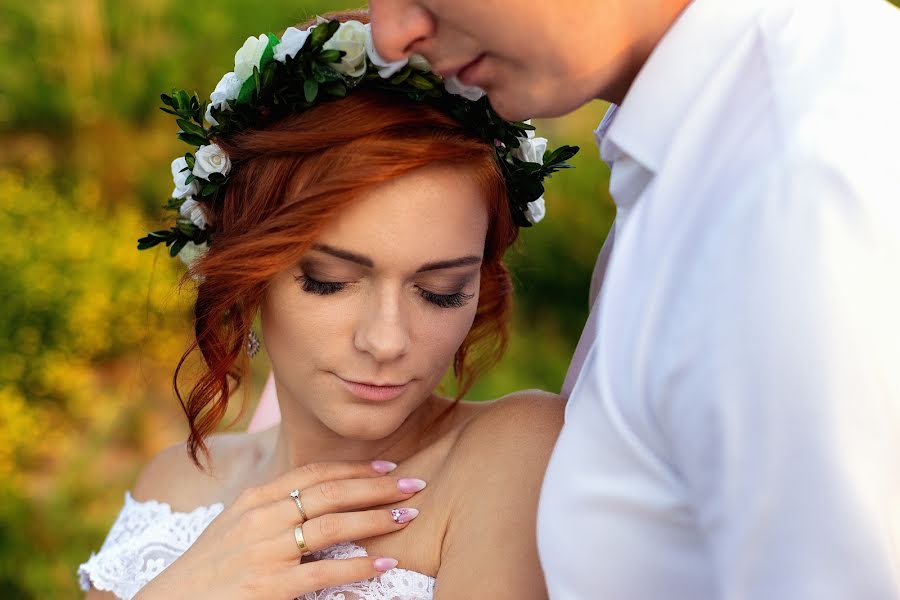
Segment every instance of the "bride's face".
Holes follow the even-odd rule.
[[[284,419],[313,417],[341,436],[362,440],[377,440],[392,434],[435,389],[472,325],[478,303],[480,270],[488,221],[486,203],[479,185],[460,167],[432,166],[385,183],[372,189],[331,223],[296,267],[280,274],[272,281],[262,307],[263,338],[278,385]]]

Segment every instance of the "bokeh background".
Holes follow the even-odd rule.
[[[277,31],[326,10],[349,8],[344,2],[304,0],[220,0],[200,5],[171,0],[13,0],[0,4],[0,599],[79,599],[75,568],[101,543],[141,465],[163,447],[185,439],[187,431],[169,383],[174,366],[190,339],[190,294],[177,291],[181,264],[156,251],[137,253],[135,239],[162,222],[162,206],[171,188],[169,162],[186,148],[175,137],[175,122],[158,110],[159,94],[176,86],[208,93],[233,63],[233,54],[248,35]],[[586,315],[591,267],[615,213],[607,192],[608,170],[598,158],[591,132],[607,107],[598,101],[563,119],[536,123],[541,133],[555,142],[581,145],[575,171],[562,173],[549,182],[547,220],[525,233],[509,259],[516,279],[517,297],[512,343],[505,360],[472,390],[470,399],[487,399],[524,387],[558,391]],[[254,398],[268,370],[264,358],[255,359],[249,398]],[[234,429],[245,427],[253,405],[241,416],[236,409]]]
[[[75,570],[101,543],[141,465],[163,447],[185,439],[187,430],[170,385],[173,368],[190,338],[190,293],[179,293],[180,263],[157,251],[137,253],[135,240],[164,219],[162,207],[171,189],[169,163],[187,147],[175,138],[175,121],[158,110],[159,94],[176,86],[208,93],[233,63],[233,55],[248,35],[280,30],[320,12],[350,7],[343,2],[275,0],[259,3],[231,0],[194,5],[172,0],[13,0],[0,6],[0,450],[0,599],[80,598]],[[607,107],[598,102],[562,120],[535,123],[552,142],[582,145],[576,168],[552,179],[547,196],[549,215],[540,226],[527,231],[510,257],[518,292],[511,347],[504,361],[468,395],[473,399],[486,399],[526,387],[558,391],[586,315],[589,273],[615,211],[606,193],[607,170],[598,157],[591,133]],[[255,359],[252,399],[268,371],[264,357]],[[233,426],[245,427],[253,406]]]

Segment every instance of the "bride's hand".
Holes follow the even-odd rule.
[[[300,527],[308,551],[315,552],[337,543],[363,539],[400,530],[419,513],[415,510],[359,509],[398,502],[411,497],[424,487],[424,482],[414,479],[402,479],[382,474],[394,465],[378,461],[374,463],[315,463],[294,470],[263,486],[247,489],[213,521],[186,552],[142,589],[135,600],[169,599],[191,599],[242,600],[246,599],[289,600],[316,590],[373,577],[397,565],[391,558],[364,557],[300,563],[300,553],[294,530],[303,519],[289,492],[300,489],[302,506],[307,518]]]

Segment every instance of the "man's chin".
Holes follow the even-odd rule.
[[[544,94],[538,94],[529,90],[518,90],[498,86],[488,90],[487,94],[493,108],[503,118],[510,121],[520,121],[533,118],[554,118],[564,116],[574,111],[590,99],[577,99],[570,96],[563,96],[550,93]]]
[[[488,92],[488,98],[493,109],[504,119],[510,121],[520,121],[528,119],[534,116],[533,112],[528,105],[515,97],[510,98],[504,93],[502,89]],[[515,96],[511,94],[508,96]]]

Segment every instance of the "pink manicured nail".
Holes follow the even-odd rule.
[[[398,481],[398,488],[404,493],[413,493],[418,492],[426,487],[426,482],[420,479],[410,478],[403,478]]]
[[[398,565],[398,561],[396,559],[383,557],[374,560],[373,565],[376,570],[380,572],[384,572],[390,570],[394,568]]]
[[[403,524],[415,519],[419,515],[419,511],[414,508],[400,508],[396,509],[392,509],[391,512],[392,519],[398,524]]]
[[[397,468],[397,464],[389,461],[380,460],[372,461],[371,465],[374,470],[379,473],[384,474],[391,472]]]

